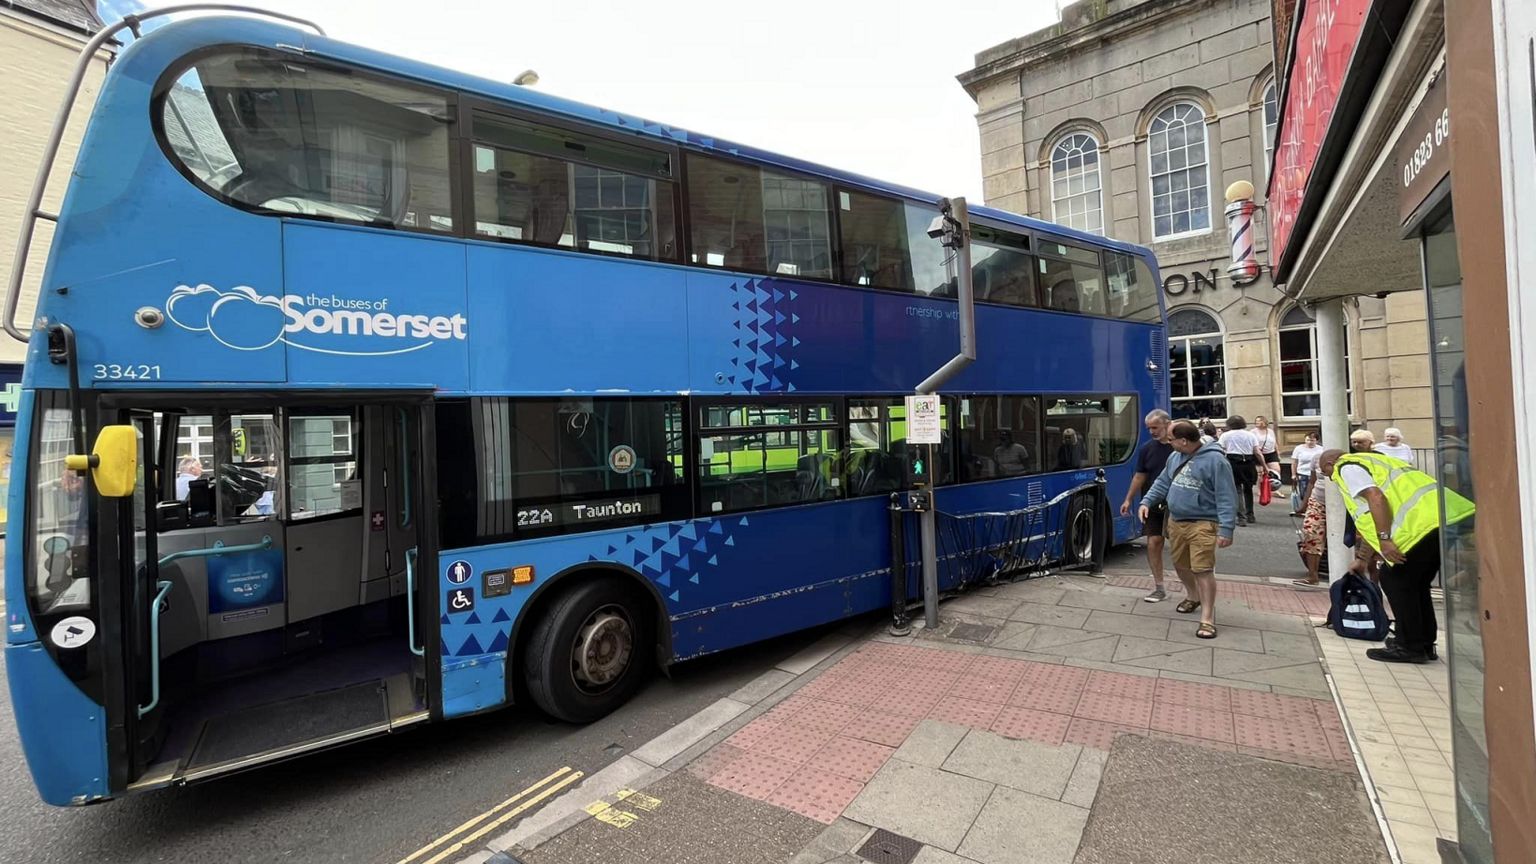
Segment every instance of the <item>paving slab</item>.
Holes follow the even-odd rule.
[[[1008,617],[1013,620],[1039,624],[1045,624],[1071,628],[1080,628],[1092,610],[1029,602],[1022,602]]]
[[[1163,619],[1095,609],[1084,622],[1083,629],[1126,636],[1161,640],[1166,638],[1169,628],[1169,622]]]
[[[1142,602],[1139,596],[1127,596],[1105,592],[1081,591],[1072,591],[1068,590],[1058,601],[1058,605],[1070,607],[1130,613],[1136,604]]]
[[[1156,654],[1140,658],[1122,659],[1117,655],[1116,660],[1131,666],[1202,676],[1207,676],[1212,670],[1212,651],[1208,648],[1196,648],[1194,649],[1165,654]]]
[[[1302,635],[1269,631],[1264,633],[1264,649],[1266,654],[1295,656],[1314,661],[1321,653],[1311,634]]]
[[[1009,596],[992,596],[977,594],[969,594],[944,602],[941,606],[941,612],[957,612],[970,615],[977,615],[992,618],[1006,619],[1023,601]]]
[[[943,770],[1059,800],[1065,791],[1079,758],[1081,747],[1075,744],[1049,745],[1022,739],[1008,739],[991,732],[975,730],[966,735],[942,765]]]
[[[771,669],[729,695],[730,699],[750,705],[755,704],[776,692],[781,688],[798,677],[793,673],[778,669]]]
[[[1061,800],[1065,803],[1084,808],[1091,808],[1097,794],[1108,752],[1091,748],[1083,748]]]
[[[986,864],[1071,864],[1089,815],[1088,810],[1043,797],[1004,787],[998,787],[976,820],[957,851],[962,856]]]
[[[995,635],[991,643],[993,647],[1012,650],[1026,650],[1038,629],[1038,625],[1023,622],[1009,621],[1004,623],[1002,627]]]
[[[1053,647],[1051,650],[1062,655],[1066,660],[1077,659],[1096,661],[1111,662],[1121,637],[1113,635],[1106,635],[1100,634],[1100,638],[1092,639]]]
[[[923,846],[913,860],[912,864],[977,864],[973,859],[965,858],[931,846]],[[861,860],[858,864],[867,864]]]
[[[1175,642],[1160,638],[1150,638],[1128,635],[1122,637],[1114,658],[1114,662],[1120,662],[1158,655],[1164,655],[1210,648],[1209,644],[1193,645],[1180,642]]]
[[[839,633],[833,633],[823,637],[801,651],[779,663],[776,668],[796,675],[803,674],[816,666],[844,647],[851,643],[852,637]]]
[[[935,720],[922,720],[891,757],[909,763],[935,768],[941,767],[958,744],[970,731],[967,727]]]
[[[1354,775],[1282,763],[1165,740],[1126,735],[1117,737],[1106,759],[1102,781],[1074,864],[1186,864],[1190,862],[1264,862],[1268,864],[1315,864],[1327,861],[1354,864],[1386,864],[1390,860],[1361,783]]]
[[[1196,634],[1198,627],[1198,618],[1188,619],[1187,625],[1181,626],[1177,623],[1170,627],[1167,639],[1172,641],[1260,654],[1265,653],[1262,630],[1238,626],[1222,620],[1218,615],[1215,621],[1218,628],[1218,637],[1214,640],[1200,639]]]
[[[1070,644],[1104,638],[1106,634],[1074,627],[1066,627],[1049,624],[1037,624],[1035,628],[1035,635],[1027,647],[1030,651],[1049,653],[1054,653],[1062,646]]]
[[[928,767],[892,759],[883,767],[845,811],[845,817],[858,822],[886,829],[948,851],[956,851],[995,789],[993,784]]]

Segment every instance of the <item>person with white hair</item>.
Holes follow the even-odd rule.
[[[175,480],[175,488],[177,500],[187,500],[190,493],[190,483],[201,477],[203,470],[200,459],[196,456],[188,455],[180,458],[177,464],[177,472]]]
[[[1402,441],[1402,432],[1396,427],[1388,427],[1383,434],[1383,441],[1374,445],[1373,450],[1378,453],[1399,459],[1412,465],[1414,464],[1414,449]]]

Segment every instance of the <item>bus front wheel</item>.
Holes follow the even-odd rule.
[[[1095,520],[1094,496],[1086,494],[1079,494],[1070,501],[1063,535],[1065,556],[1069,564],[1080,564],[1093,560],[1097,535]]]
[[[581,582],[554,599],[543,611],[540,620],[525,645],[523,671],[529,695],[538,707],[553,718],[576,723],[590,722],[609,714],[629,699],[645,681],[654,649],[653,613],[641,592],[617,579],[609,578]]]

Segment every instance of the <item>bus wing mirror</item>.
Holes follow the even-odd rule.
[[[109,425],[101,429],[91,455],[71,454],[66,457],[66,468],[77,471],[90,471],[98,493],[107,498],[122,498],[131,496],[137,484],[137,468],[138,441],[136,429],[130,425]]]

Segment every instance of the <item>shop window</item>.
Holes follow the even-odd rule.
[[[843,473],[848,497],[887,493],[909,488],[909,471],[922,453],[920,445],[908,445],[905,403],[903,396],[865,399],[850,399],[848,403],[848,454]],[[930,473],[939,485],[953,482],[951,420],[951,400],[941,400],[941,440]]]
[[[1148,132],[1154,237],[1163,240],[1208,231],[1210,227],[1208,160],[1204,111],[1195,103],[1181,102],[1165,108],[1154,117]]]
[[[1167,319],[1172,414],[1176,418],[1223,418],[1227,416],[1223,336],[1218,321],[1203,309],[1185,307],[1171,311]]]
[[[1281,371],[1281,392],[1282,412],[1285,417],[1317,417],[1320,413],[1320,382],[1315,320],[1303,307],[1297,306],[1289,310],[1281,321],[1278,334]],[[1346,383],[1346,401],[1348,413],[1353,413],[1349,352],[1348,328],[1346,323],[1343,336]]]
[[[1053,221],[1065,226],[1101,235],[1103,234],[1102,190],[1099,155],[1099,142],[1092,136],[1083,132],[1075,132],[1056,143],[1051,155],[1052,209]]]
[[[830,500],[842,497],[842,472],[839,467],[840,435],[837,413],[832,403],[739,403],[701,407],[698,446],[699,508],[705,513],[729,512]]]
[[[1263,103],[1264,138],[1265,150],[1264,155],[1266,178],[1271,169],[1276,132],[1279,118],[1276,86],[1272,80],[1265,89]]]
[[[1138,438],[1141,418],[1138,414],[1137,398],[1133,396],[1058,396],[1045,398],[1044,444],[1046,459],[1045,469],[1049,471],[1069,470],[1118,464],[1129,458]]]

